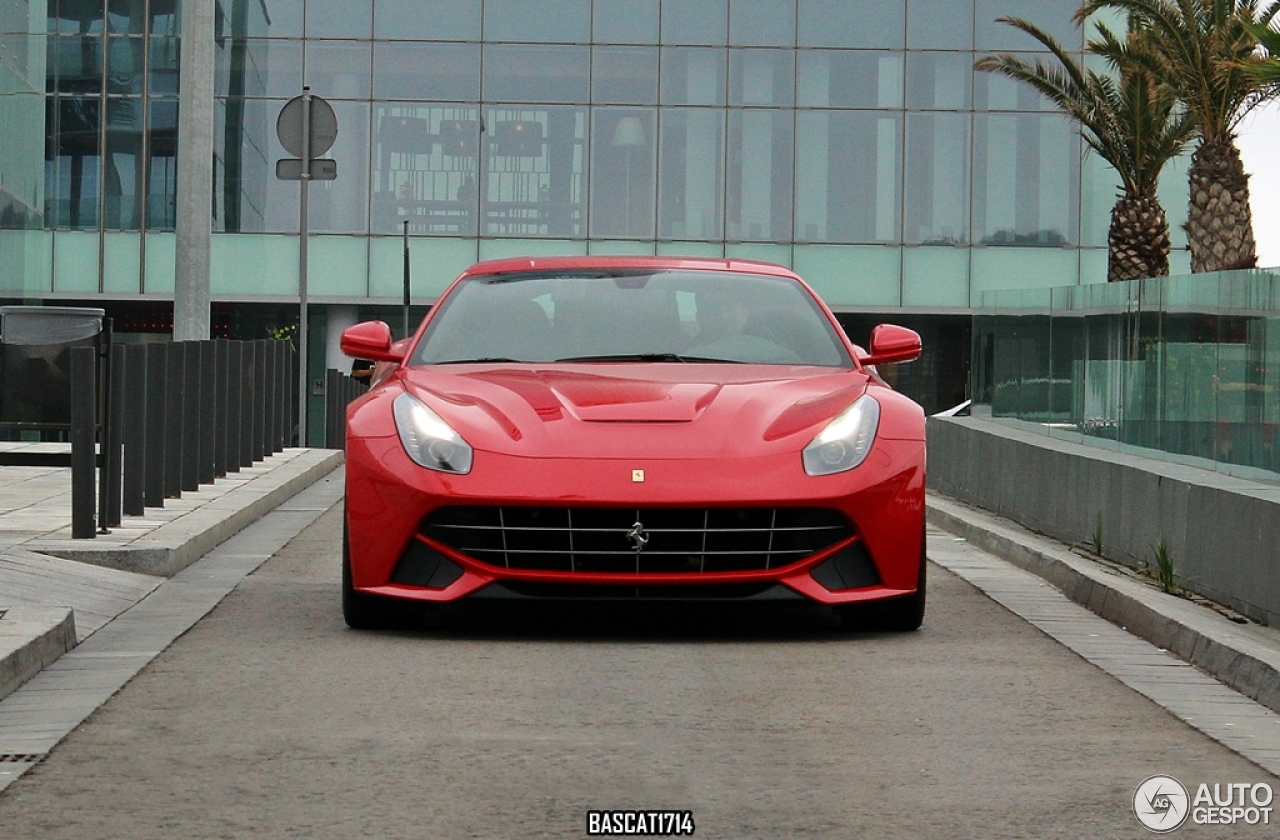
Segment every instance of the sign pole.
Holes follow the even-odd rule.
[[[308,446],[307,411],[309,377],[308,354],[308,299],[307,295],[308,277],[309,197],[311,146],[311,94],[309,86],[304,86],[302,96],[301,166],[300,189],[299,294],[300,305],[299,320],[299,402],[298,407],[299,429],[299,446]]]

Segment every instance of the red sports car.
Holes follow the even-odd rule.
[[[869,356],[849,342],[833,315],[798,276],[777,265],[747,261],[650,257],[512,258],[476,264],[453,283],[407,345],[393,346],[387,324],[367,321],[344,331],[341,348],[350,356],[394,363],[394,370],[348,409],[343,588],[344,617],[356,629],[401,624],[407,605],[474,599],[807,600],[831,606],[850,623],[911,631],[921,624],[925,606],[924,504],[925,464],[924,415],[918,404],[888,388],[871,366],[912,360],[920,354],[920,336],[896,325],[880,325],[871,334]]]

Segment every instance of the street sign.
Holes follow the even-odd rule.
[[[334,146],[338,129],[336,113],[330,104],[322,97],[311,95],[309,99],[311,104],[310,127],[310,157],[314,158],[324,154]],[[303,96],[298,96],[286,103],[278,116],[277,131],[280,142],[289,153],[299,158],[303,157],[303,124],[305,101]]]
[[[310,180],[335,180],[337,175],[337,161],[330,159],[311,159],[309,168]],[[283,180],[302,180],[302,159],[279,159],[276,164],[276,178]]]

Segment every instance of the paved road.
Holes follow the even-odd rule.
[[[491,627],[481,615],[448,629],[406,634],[347,631],[338,610],[339,513],[335,507],[283,549],[32,770],[0,795],[0,835],[25,838],[399,838],[584,837],[585,811],[595,808],[692,809],[699,838],[1146,837],[1128,807],[1137,783],[1156,772],[1208,782],[1280,782],[1164,712],[938,567],[931,569],[931,610],[919,634],[839,636],[819,614],[606,616],[533,612]],[[1275,830],[1186,826],[1178,837],[1265,837]],[[694,630],[673,631],[674,620],[694,620]]]

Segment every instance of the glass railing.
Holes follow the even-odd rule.
[[[972,412],[1051,434],[1121,449],[1142,448],[1144,453],[1263,480],[1280,481],[1280,268],[1210,273],[1107,284],[984,293],[973,327]]]

